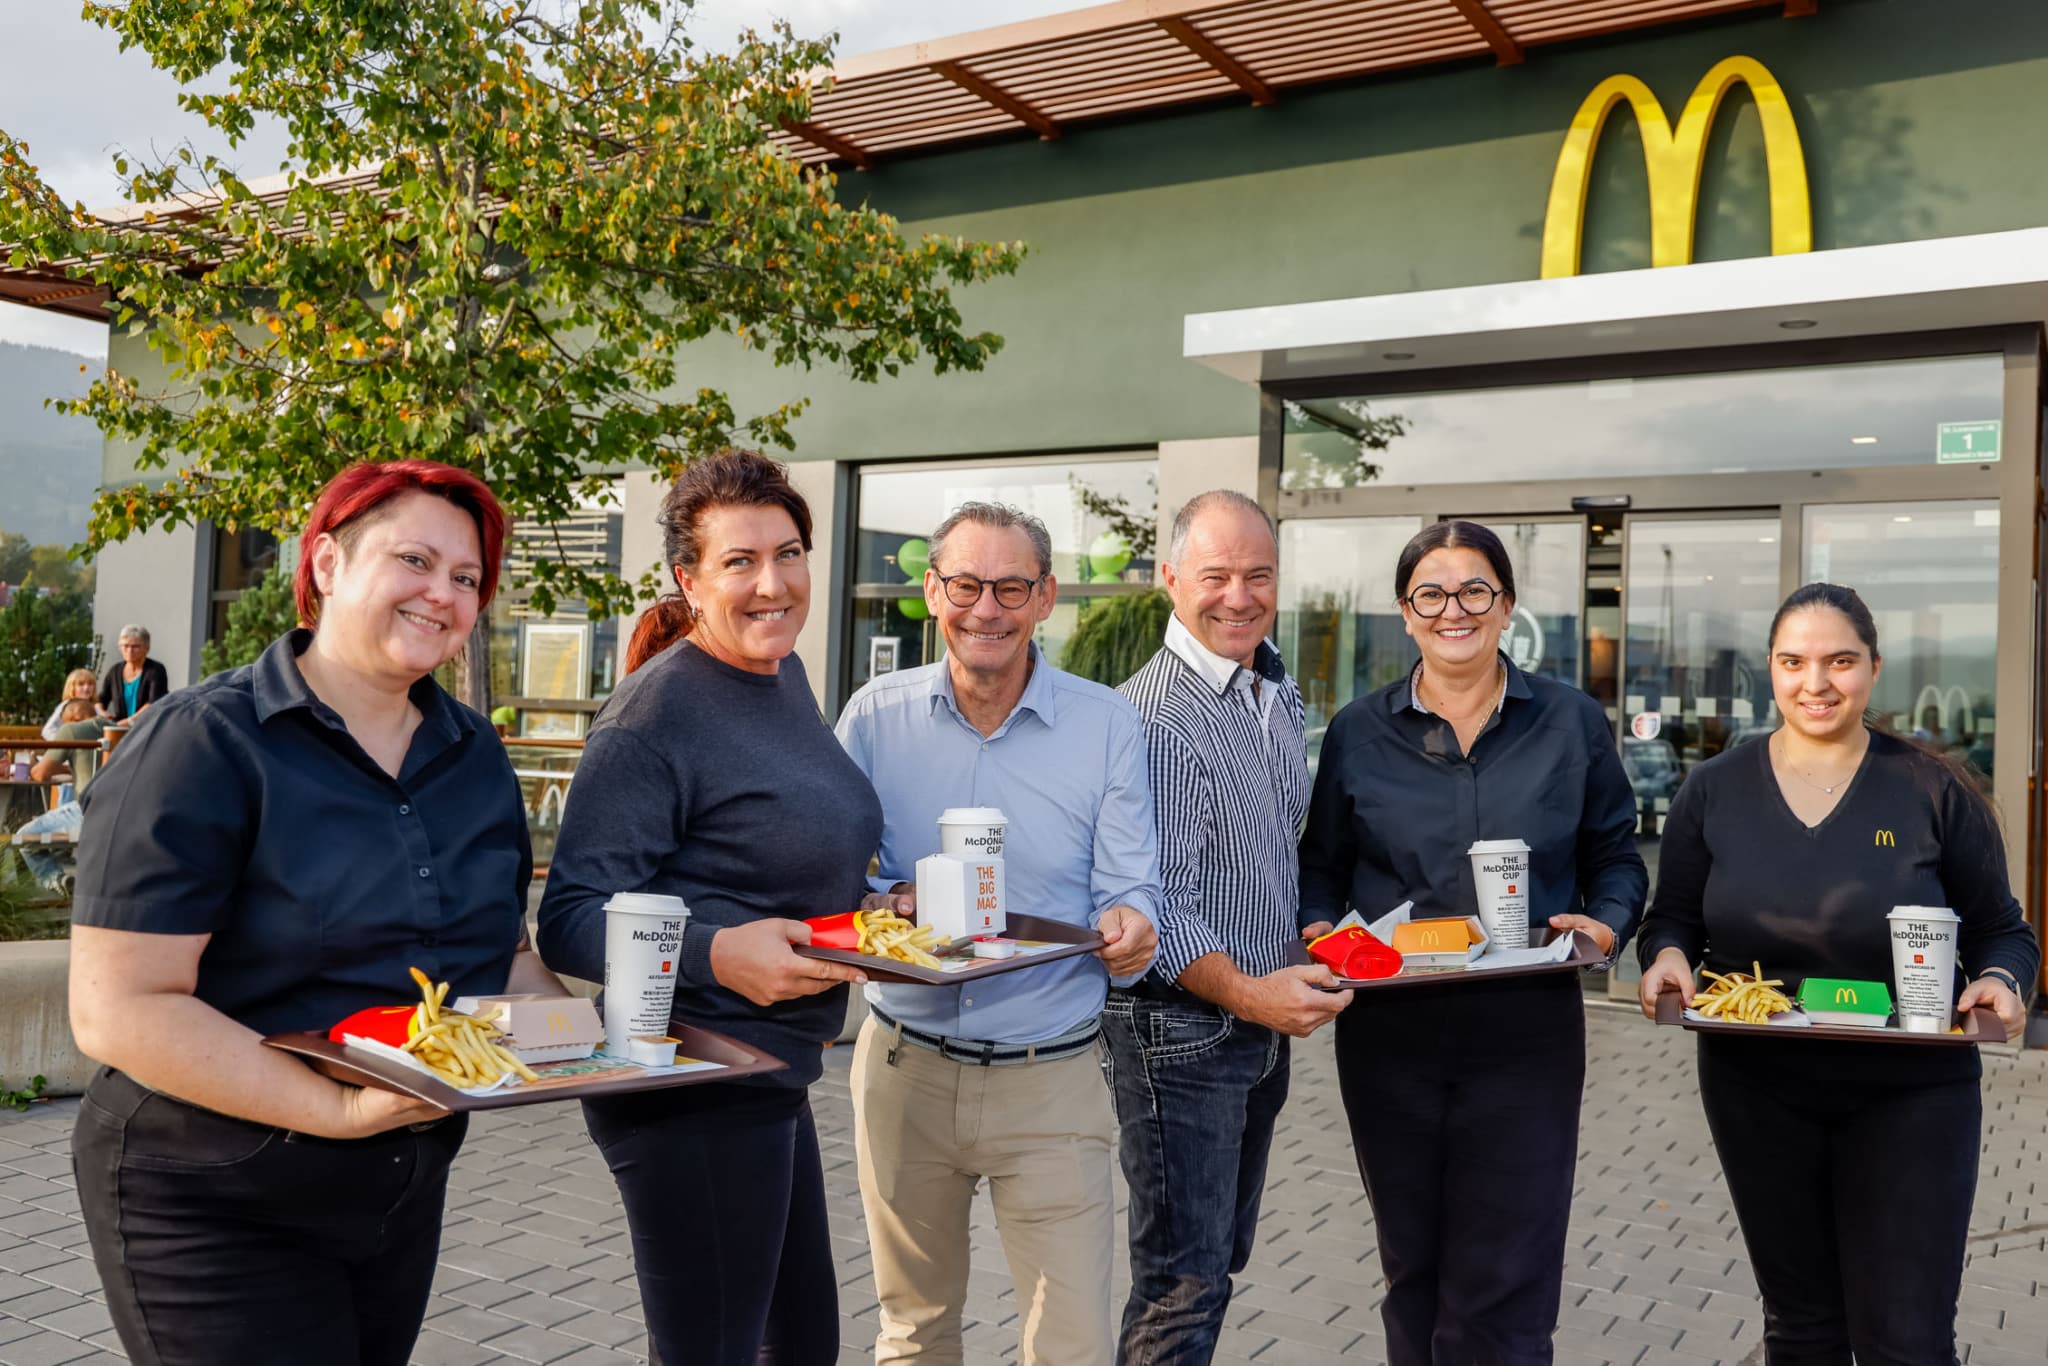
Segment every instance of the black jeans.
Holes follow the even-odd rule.
[[[435,1272],[448,1170],[467,1129],[461,1117],[354,1141],[321,1140],[217,1114],[150,1091],[112,1069],[101,1069],[87,1089],[75,1129],[72,1153],[80,1203],[111,1317],[131,1362],[153,1366],[404,1366],[420,1329]]]
[[[1810,1070],[1786,1073],[1752,1040],[1701,1038],[1697,1069],[1703,1105],[1765,1306],[1765,1347],[1768,1366],[1849,1366],[1852,1360],[1862,1366],[1930,1366],[1955,1362],[1955,1321],[1980,1151],[1981,1093],[1977,1078],[1917,1084],[1813,1083]],[[1769,1045],[1787,1051],[1814,1045],[1791,1041]]]
[[[1335,1024],[1340,1085],[1364,1183],[1374,1211],[1388,1292],[1381,1309],[1390,1366],[1525,1366],[1551,1362],[1577,1153],[1578,1122],[1585,1067],[1583,1002],[1576,973],[1360,992]]]
[[[1193,998],[1173,1003],[1126,991],[1111,991],[1103,1013],[1104,1065],[1118,1114],[1121,1163],[1131,1191],[1128,1218],[1132,1286],[1122,1319],[1118,1360],[1121,1366],[1210,1362],[1215,1352],[1236,1275],[1250,1260],[1274,1126],[1290,1085],[1287,1038],[1231,1017],[1218,1007]]]
[[[619,1185],[628,1221],[649,1339],[650,1366],[832,1366],[840,1354],[836,1271],[829,1239],[820,1149],[804,1089],[714,1083],[584,1102],[587,1125]]]

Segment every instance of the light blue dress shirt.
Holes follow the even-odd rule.
[[[1033,671],[1018,705],[993,735],[984,738],[958,711],[946,662],[886,675],[860,689],[837,723],[838,738],[881,796],[884,822],[876,888],[914,880],[916,861],[939,850],[938,816],[948,807],[994,806],[1007,816],[1004,857],[1006,909],[1092,928],[1108,906],[1126,904],[1157,923],[1160,875],[1145,745],[1136,709],[1115,691],[1052,668],[1032,646]],[[1073,1033],[1099,1016],[1110,981],[1099,957],[1081,956],[952,987],[872,983],[866,989],[868,1000],[908,1027],[946,1036],[1005,1044],[1036,1043]]]

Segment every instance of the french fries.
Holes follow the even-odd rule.
[[[495,1023],[501,1008],[493,1005],[483,1015],[473,1016],[442,1010],[450,986],[446,982],[436,985],[416,967],[409,970],[422,992],[422,1004],[416,1009],[409,1040],[403,1047],[449,1084],[464,1089],[492,1084],[509,1073],[527,1081],[539,1081],[538,1075],[496,1041],[503,1035]]]
[[[1711,988],[1694,996],[1694,1007],[1702,1017],[1747,1024],[1764,1024],[1776,1015],[1790,1011],[1794,1003],[1778,989],[1783,984],[1781,979],[1763,980],[1760,962],[1753,962],[1754,975],[1738,973],[1724,975],[1704,970],[1702,975],[1714,982]]]
[[[932,968],[939,967],[938,961],[927,949],[941,942],[938,931],[928,926],[915,926],[892,910],[867,910],[856,916],[858,952]]]

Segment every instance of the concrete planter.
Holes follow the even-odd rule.
[[[46,1078],[45,1095],[72,1095],[82,1092],[96,1065],[77,1050],[68,1025],[68,940],[0,943],[0,1087],[19,1089],[38,1073]]]

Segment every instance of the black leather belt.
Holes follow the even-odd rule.
[[[881,1026],[900,1040],[937,1053],[948,1060],[968,1065],[995,1066],[1052,1061],[1071,1056],[1093,1047],[1099,1036],[1099,1024],[1092,1022],[1079,1032],[1032,1044],[1009,1044],[939,1035],[904,1025],[871,1003],[869,1009]]]

